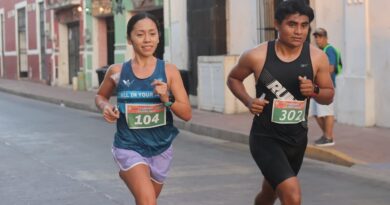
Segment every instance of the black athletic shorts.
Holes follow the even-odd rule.
[[[297,176],[302,164],[304,155],[306,149],[307,143],[307,136],[305,141],[300,144],[292,145],[277,139],[269,137],[265,137],[251,134],[249,141],[251,154],[262,173],[271,186],[275,190],[278,185],[285,180],[291,177]]]

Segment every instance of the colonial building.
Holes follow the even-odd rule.
[[[274,27],[274,9],[282,0],[44,0],[8,0],[0,2],[0,77],[12,79],[24,79],[61,86],[66,86],[77,83],[77,89],[88,89],[97,88],[99,84],[97,70],[113,63],[121,63],[129,59],[132,55],[131,47],[126,42],[126,25],[129,18],[140,11],[147,11],[157,16],[163,28],[159,46],[156,56],[177,65],[180,70],[192,104],[200,109],[228,113],[248,111],[231,93],[226,86],[227,74],[235,63],[242,52],[263,42],[278,37]],[[390,127],[390,109],[386,103],[390,98],[390,92],[386,92],[390,86],[389,75],[390,66],[389,62],[390,23],[387,12],[390,8],[390,1],[382,0],[301,0],[309,4],[315,11],[315,18],[311,28],[322,27],[328,30],[329,42],[341,50],[344,70],[337,78],[336,107],[336,115],[339,122],[363,126],[379,126]],[[254,96],[254,79],[249,77],[245,83],[250,94]],[[309,34],[308,41],[312,40]]]
[[[8,0],[6,1],[0,1],[0,76],[4,78],[13,79],[28,79],[34,81],[46,83],[50,83],[53,78],[52,68],[54,63],[52,56],[53,51],[52,46],[53,41],[50,38],[50,23],[52,19],[51,13],[45,9],[45,4],[43,0]]]
[[[246,111],[242,104],[233,102],[235,100],[225,86],[226,75],[236,61],[239,54],[247,49],[267,40],[274,39],[277,35],[273,26],[274,16],[274,8],[283,0],[246,0],[242,1],[226,0],[212,0],[208,1],[196,0],[168,0],[163,5],[169,9],[169,17],[166,21],[166,28],[169,32],[167,39],[174,39],[166,44],[165,59],[182,66],[189,74],[189,82],[191,103],[201,109],[227,113],[232,113]],[[390,43],[390,23],[387,12],[390,8],[390,1],[354,0],[301,0],[309,3],[315,12],[315,20],[311,25],[312,29],[322,26],[328,30],[329,42],[341,50],[344,70],[342,74],[337,77],[336,100],[336,115],[339,122],[361,126],[377,126],[390,127],[390,109],[386,103],[390,98],[390,92],[386,92],[390,87],[390,81],[386,79],[389,75]],[[250,93],[254,96],[254,89],[249,82],[247,86]],[[310,35],[308,41],[312,40]]]
[[[160,22],[162,30],[164,27],[163,12],[163,4],[162,0],[126,0],[128,1],[117,0],[113,1],[109,0],[86,0],[84,9],[86,25],[84,32],[86,36],[84,59],[85,59],[85,70],[86,84],[87,88],[93,88],[99,86],[98,77],[95,70],[106,67],[114,63],[121,63],[129,59],[132,55],[132,51],[127,43],[126,32],[127,22],[135,13],[142,11],[147,11],[155,15]],[[164,29],[161,34],[162,34],[158,48],[156,52],[157,57],[164,59]]]

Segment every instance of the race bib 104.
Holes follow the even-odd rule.
[[[271,121],[275,123],[282,124],[295,124],[305,120],[306,102],[306,100],[302,101],[292,100],[280,100],[276,99],[273,101],[272,114]]]
[[[166,125],[166,110],[165,106],[161,103],[157,104],[126,104],[126,120],[129,128],[132,129],[143,129],[156,127]]]

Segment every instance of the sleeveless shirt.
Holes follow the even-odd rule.
[[[277,56],[275,50],[275,41],[269,41],[267,47],[267,54],[265,63],[262,71],[256,84],[256,97],[259,98],[264,92],[266,95],[265,99],[270,102],[264,107],[263,111],[259,116],[255,115],[252,123],[251,134],[257,137],[269,137],[278,139],[292,145],[305,143],[307,139],[307,118],[309,103],[310,105],[309,99],[302,95],[300,91],[299,79],[297,78],[300,76],[313,80],[313,70],[310,55],[310,47],[309,43],[305,42],[298,58],[291,62],[282,62]],[[306,112],[305,121],[294,124],[279,124],[271,122],[272,108],[274,98],[281,99],[286,96],[291,97],[296,100],[306,100]],[[278,96],[266,88],[276,84],[280,86],[272,89],[280,89]],[[279,84],[274,82],[279,82]]]
[[[117,130],[115,134],[113,145],[118,148],[133,150],[145,157],[155,156],[163,152],[171,146],[172,142],[179,132],[177,128],[173,126],[173,117],[169,108],[166,108],[166,125],[151,128],[137,129],[129,129],[126,119],[126,104],[151,104],[162,103],[159,95],[154,93],[154,88],[151,84],[156,79],[166,83],[167,79],[165,71],[165,64],[163,60],[157,59],[156,67],[152,75],[144,79],[141,79],[135,76],[131,66],[131,61],[123,63],[122,68],[117,86],[117,98],[118,108],[120,112],[120,116],[117,122]]]

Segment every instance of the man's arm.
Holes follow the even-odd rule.
[[[262,56],[261,53],[257,52],[254,50],[250,50],[250,51],[243,53],[240,57],[237,64],[233,67],[232,71],[228,75],[227,85],[235,96],[246,106],[247,106],[251,113],[255,114],[259,114],[263,111],[263,107],[269,102],[263,99],[262,100],[251,97],[246,90],[243,82],[249,75],[253,74],[260,73],[260,70],[256,71],[256,68],[262,67],[263,62],[259,56]],[[258,51],[264,49],[257,47]]]
[[[314,82],[319,88],[319,93],[317,94],[313,93],[312,97],[319,103],[322,104],[328,104],[332,103],[334,95],[334,89],[331,77],[329,73],[329,63],[328,58],[324,53],[320,53],[319,57],[318,58],[318,62],[315,64],[319,66],[318,67],[316,74],[315,72],[315,77]]]
[[[252,98],[247,92],[243,83],[243,82],[247,77],[253,73],[253,71],[250,64],[250,53],[246,52],[241,55],[238,61],[238,62],[233,68],[229,74],[228,77],[227,81],[227,85],[234,95],[243,103],[248,107],[248,105],[252,99]]]

